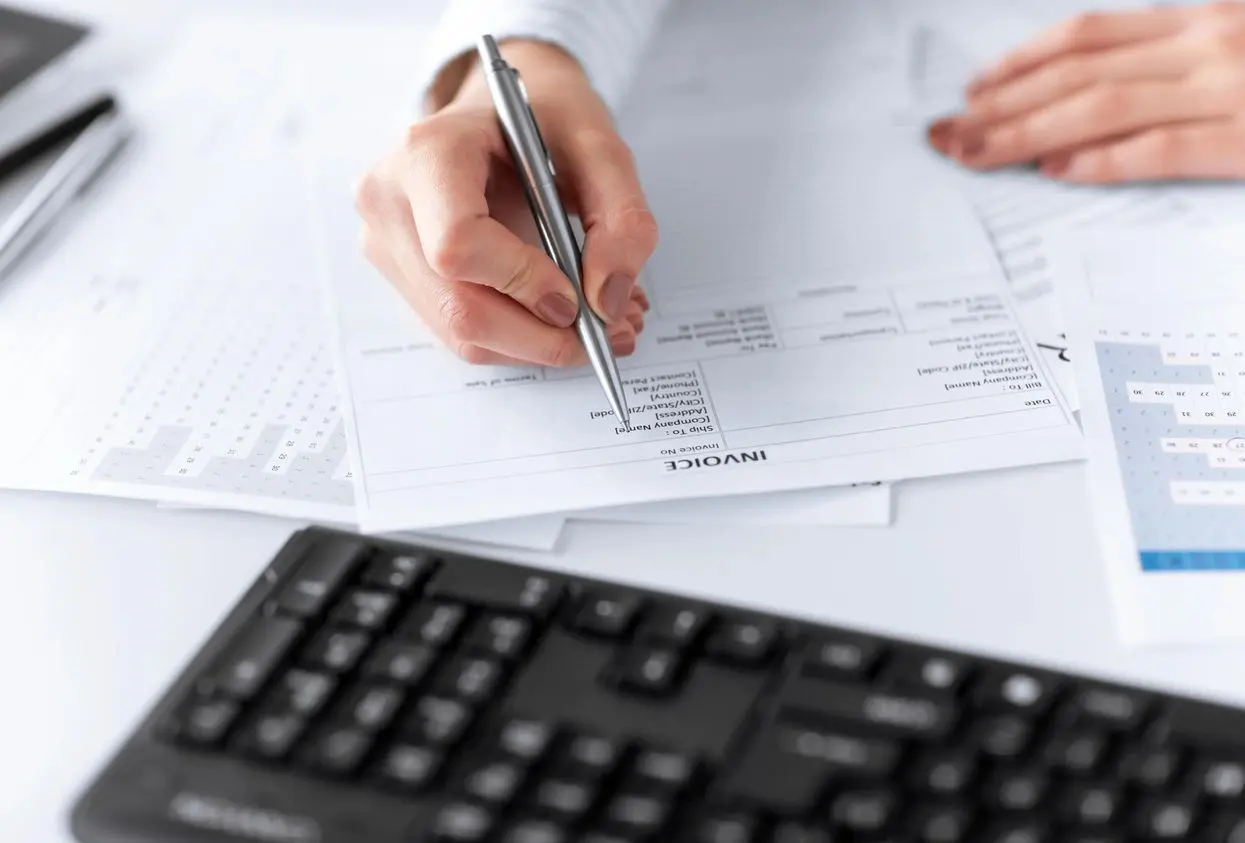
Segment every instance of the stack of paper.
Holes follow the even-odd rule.
[[[1072,412],[1078,387],[1052,293],[1063,283],[1050,246],[1065,229],[1141,224],[1169,229],[1207,216],[1201,194],[1165,189],[1094,191],[1058,187],[1029,174],[968,175],[927,150],[923,120],[952,100],[981,56],[982,42],[922,21],[917,3],[825,4],[690,0],[677,6],[621,120],[664,233],[642,281],[653,304],[637,353],[621,361],[633,425],[618,426],[590,372],[468,366],[445,350],[359,252],[352,189],[356,178],[397,139],[408,120],[418,29],[214,18],[191,27],[131,107],[142,130],[140,142],[69,225],[74,249],[44,249],[0,295],[0,355],[30,365],[0,367],[0,387],[23,411],[0,419],[0,486],[137,497],[171,506],[228,508],[474,541],[552,549],[566,518],[692,525],[887,525],[892,481],[1082,458],[1085,445]],[[817,20],[780,57],[756,52],[812,13]]]

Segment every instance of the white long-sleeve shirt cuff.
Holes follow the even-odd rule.
[[[567,51],[582,65],[591,83],[608,107],[616,113],[630,85],[642,56],[668,0],[452,0],[428,42],[417,91],[416,112],[423,115],[431,85],[446,65],[469,50],[473,50],[479,35],[490,34],[499,40],[507,38],[528,38],[552,43]]]

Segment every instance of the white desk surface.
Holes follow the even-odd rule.
[[[1245,646],[1128,652],[1117,643],[1079,466],[1062,466],[903,484],[898,493],[896,525],[892,528],[720,530],[573,524],[556,554],[523,553],[514,556],[552,567],[962,646],[985,652],[1031,659],[1245,703]],[[8,577],[0,605],[0,635],[5,655],[0,698],[0,839],[33,843],[70,843],[63,818],[71,800],[294,528],[289,521],[231,514],[159,511],[142,503],[0,492],[0,556]],[[55,0],[56,8],[155,10],[156,1],[130,5],[119,0]],[[297,8],[358,8],[358,3],[298,0]],[[269,8],[294,8],[288,0],[269,0]],[[137,19],[118,16],[116,26]]]

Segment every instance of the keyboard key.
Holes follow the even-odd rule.
[[[710,658],[738,667],[755,668],[765,666],[773,655],[779,642],[779,633],[775,625],[762,621],[731,621],[724,624],[710,637],[706,650]]]
[[[463,789],[465,794],[474,800],[498,806],[504,806],[512,800],[522,785],[526,775],[525,769],[517,764],[494,762],[486,765],[468,773],[464,778]]]
[[[771,837],[772,843],[836,843],[836,839],[827,829],[796,823],[782,823],[775,827]]]
[[[665,800],[651,796],[624,793],[617,796],[608,804],[605,813],[606,822],[613,829],[625,836],[634,839],[649,839],[661,832],[670,817],[670,805]]]
[[[371,643],[370,637],[364,632],[348,632],[331,630],[321,633],[312,643],[304,656],[304,663],[309,667],[323,669],[336,674],[346,673],[353,670]]]
[[[240,713],[240,707],[237,703],[227,700],[194,702],[175,725],[174,730],[177,738],[202,747],[214,745],[223,740]]]
[[[1132,826],[1135,834],[1143,838],[1157,840],[1184,840],[1189,836],[1197,818],[1192,803],[1183,800],[1167,799],[1145,799],[1133,809]]]
[[[403,594],[411,594],[423,585],[435,570],[436,562],[430,555],[401,555],[399,556],[376,559],[367,566],[362,581],[369,586],[386,589]]]
[[[493,696],[498,690],[504,677],[503,667],[500,662],[486,659],[472,658],[458,658],[449,662],[441,672],[435,684],[436,692],[448,696],[456,697],[469,703],[476,704],[481,703]]]
[[[1046,825],[1039,820],[1011,819],[992,821],[979,837],[981,843],[1046,843],[1053,840]],[[1065,843],[1061,839],[1058,843]]]
[[[556,735],[556,727],[549,722],[524,719],[513,719],[503,724],[499,734],[498,744],[501,751],[506,755],[527,764],[532,764],[540,760],[551,745]]]
[[[865,637],[837,635],[819,636],[810,641],[806,648],[802,668],[806,674],[834,679],[865,679],[881,658],[881,648],[878,642]]]
[[[397,597],[391,593],[365,590],[354,590],[346,593],[331,614],[332,621],[343,626],[355,627],[370,631],[377,631],[384,627],[397,605]]]
[[[479,806],[464,802],[452,802],[440,808],[433,827],[434,840],[446,843],[478,843],[485,840],[494,828],[494,819],[491,813]]]
[[[346,717],[351,724],[365,731],[374,732],[387,728],[395,717],[404,700],[403,692],[395,688],[384,686],[361,687],[351,693],[343,707]]]
[[[948,733],[957,720],[958,710],[954,703],[940,697],[899,690],[881,690],[862,685],[845,684],[798,676],[787,683],[781,694],[782,711],[794,718],[817,721],[828,720],[853,722],[878,728],[898,734],[926,739],[941,738]]]
[[[532,573],[510,564],[473,559],[469,564],[448,564],[442,567],[433,578],[426,591],[428,595],[443,600],[484,607],[498,611],[530,615],[541,619],[546,618],[562,598],[566,587],[564,578],[552,575]]]
[[[466,610],[462,605],[445,603],[429,603],[418,605],[402,623],[399,636],[408,640],[412,640],[432,648],[442,648],[451,645],[462,628],[466,618]]]
[[[973,821],[973,813],[963,806],[942,804],[934,806],[922,806],[916,810],[912,826],[915,831],[915,840],[921,843],[961,843],[966,840]]]
[[[712,815],[701,818],[696,824],[692,833],[693,843],[753,843],[760,839],[759,823],[754,815],[736,813],[723,815]]]
[[[425,791],[432,785],[439,773],[443,764],[443,756],[437,751],[424,747],[401,743],[391,747],[385,754],[381,762],[379,771],[382,781],[407,793],[416,793]]]
[[[712,616],[708,610],[693,607],[664,605],[653,610],[640,628],[638,635],[639,641],[681,649],[689,648],[694,645],[708,626]]]
[[[1131,731],[1141,724],[1151,704],[1151,697],[1139,693],[1098,686],[1083,686],[1075,690],[1069,705],[1070,713],[1079,720],[1084,720],[1116,730]]]
[[[622,690],[641,694],[662,695],[672,690],[675,686],[682,670],[683,660],[679,652],[674,650],[643,647],[634,647],[624,654],[620,664],[607,667],[605,677]]]
[[[468,652],[477,655],[509,661],[516,659],[524,652],[531,635],[531,623],[527,618],[502,615],[485,615],[476,621],[467,639],[466,648]]]
[[[502,837],[503,843],[565,843],[569,838],[567,832],[559,826],[548,821],[534,820],[517,821]]]
[[[555,817],[564,822],[572,824],[577,823],[591,808],[596,796],[596,788],[594,784],[557,779],[542,782],[536,790],[533,799],[533,806],[537,812]]]
[[[1059,684],[1054,678],[1023,671],[994,671],[983,678],[978,684],[974,695],[976,703],[984,709],[998,711],[1012,711],[1033,715],[1042,714],[1053,700]]]
[[[998,771],[987,781],[985,789],[986,800],[995,807],[1004,811],[1019,812],[1028,812],[1036,809],[1045,796],[1050,784],[1049,777],[1044,770],[1037,768],[1026,769],[1005,769]]]
[[[948,655],[925,655],[897,653],[886,668],[885,673],[888,684],[907,689],[954,695],[964,686],[970,671],[969,661],[965,658]]]
[[[597,780],[611,774],[623,755],[623,747],[619,742],[605,737],[590,735],[581,735],[572,739],[567,746],[562,765],[567,773],[574,778],[590,780]]]
[[[953,798],[964,794],[974,783],[977,773],[978,765],[974,753],[962,748],[952,748],[928,751],[918,759],[909,775],[912,786],[917,790],[941,798]]]
[[[673,752],[649,750],[640,752],[634,763],[634,769],[637,776],[646,784],[655,786],[672,793],[683,790],[691,784],[696,770],[696,764],[693,759],[685,755]]]
[[[1125,782],[1146,790],[1156,791],[1166,788],[1172,782],[1176,775],[1182,760],[1179,751],[1172,748],[1159,748],[1138,747],[1128,750],[1122,757],[1119,764],[1119,774]]]
[[[305,718],[313,717],[322,710],[336,688],[337,680],[329,675],[297,669],[287,671],[280,679],[276,705]]]
[[[253,757],[276,762],[286,757],[306,729],[306,721],[300,717],[288,714],[274,714],[260,717],[239,735],[238,743],[243,752]]]
[[[315,739],[309,748],[306,762],[314,769],[320,772],[336,776],[350,776],[359,768],[372,745],[373,737],[360,729],[337,727],[324,732]]]
[[[972,725],[969,736],[969,743],[991,758],[1003,760],[1017,757],[1024,753],[1032,737],[1032,728],[1028,722],[1022,718],[1012,715],[1001,715],[979,721]]]
[[[786,724],[769,724],[753,737],[746,748],[718,786],[720,799],[725,803],[741,802],[784,815],[802,815],[813,809],[832,775],[837,774],[846,779],[884,778],[894,771],[900,756],[900,745],[888,741],[813,730]]]
[[[1058,815],[1065,823],[1091,828],[1102,828],[1116,823],[1123,807],[1123,795],[1119,787],[1113,784],[1073,782],[1063,787],[1056,801]]]
[[[831,815],[835,825],[856,833],[878,833],[889,824],[897,807],[896,797],[891,792],[884,790],[865,790],[863,791],[848,791],[835,797],[831,805]]]
[[[629,597],[621,597],[593,596],[589,595],[583,601],[573,620],[572,626],[576,631],[593,636],[607,638],[624,638],[629,634],[637,619],[641,604],[639,598]]]
[[[242,630],[227,646],[226,650],[210,670],[203,691],[214,690],[238,700],[249,700],[257,694],[289,652],[301,634],[303,628],[301,622],[290,618],[267,617],[256,620]]]
[[[425,645],[408,643],[401,641],[389,641],[380,647],[368,662],[364,674],[370,678],[409,688],[417,686],[427,677],[436,659],[436,651]]]
[[[307,618],[320,614],[352,573],[364,554],[365,546],[358,541],[344,536],[319,540],[308,558],[302,561],[282,588],[272,604],[277,612]]]
[[[474,717],[473,709],[459,701],[440,697],[424,697],[416,703],[413,711],[405,718],[400,731],[414,742],[435,747],[446,748],[458,742],[469,727]]]
[[[1093,774],[1098,768],[1108,751],[1109,743],[1107,736],[1100,732],[1081,729],[1051,735],[1043,751],[1044,760],[1055,769],[1069,775],[1084,776]]]
[[[1191,768],[1189,778],[1192,785],[1198,792],[1213,800],[1240,800],[1245,794],[1245,765],[1236,761],[1215,760],[1203,758],[1198,760]]]

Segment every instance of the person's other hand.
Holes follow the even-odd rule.
[[[361,244],[368,259],[401,293],[425,323],[460,357],[472,363],[574,366],[587,361],[574,327],[577,310],[574,288],[540,246],[535,224],[515,174],[482,71],[476,62],[461,70],[452,99],[409,129],[400,147],[366,174],[357,186],[356,205],[363,220]],[[630,151],[617,134],[609,114],[576,61],[556,47],[533,42],[511,42],[501,49],[520,71],[555,167],[561,194],[570,214],[578,212],[584,225],[583,278],[587,302],[606,321],[613,351],[620,356],[633,353],[649,302],[635,280],[656,245],[657,230],[638,179]]]
[[[1061,24],[1009,54],[969,85],[966,112],[931,125],[928,139],[937,149],[973,169],[983,170],[1021,163],[1036,163],[1047,176],[1075,182],[1102,183],[1160,179],[1245,178],[1245,3],[1222,2],[1205,5],[1087,14]]]

